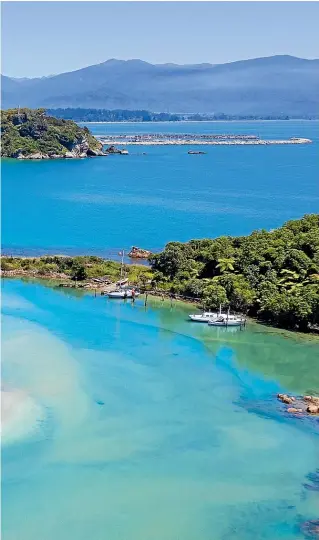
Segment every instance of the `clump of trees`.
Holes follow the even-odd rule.
[[[152,256],[151,263],[154,274],[154,279],[158,287],[186,296],[200,299],[205,308],[217,309],[220,303],[233,309],[259,318],[281,327],[306,331],[319,325],[319,214],[305,215],[302,219],[289,221],[281,227],[270,232],[264,230],[256,231],[246,237],[235,237],[225,236],[214,239],[192,240],[186,243],[172,242],[168,243],[163,252]]]

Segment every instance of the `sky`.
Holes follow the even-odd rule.
[[[291,2],[115,2],[1,2],[2,19],[2,61],[1,72],[11,77],[25,77],[46,76],[73,70],[103,62],[110,58],[125,59],[137,58],[153,63],[197,63],[208,62],[213,64],[279,54],[287,54],[305,58],[319,58],[318,26],[319,16],[319,3],[303,1]]]

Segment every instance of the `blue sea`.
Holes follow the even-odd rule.
[[[119,124],[89,124],[93,134],[169,132],[190,133],[224,133],[253,134],[265,139],[285,139],[294,136],[311,138],[314,144],[303,145],[256,147],[252,146],[234,147],[220,146],[202,147],[207,155],[187,155],[188,146],[129,146],[129,155],[70,161],[62,160],[46,162],[23,162],[4,160],[2,164],[2,246],[6,253],[38,254],[47,252],[64,253],[93,253],[115,257],[120,248],[128,249],[133,245],[159,251],[170,240],[186,241],[192,238],[213,237],[220,235],[245,235],[258,228],[271,229],[290,219],[318,211],[319,204],[318,160],[319,121],[274,121],[270,122],[161,123]]]
[[[318,519],[318,419],[293,417],[276,398],[277,391],[296,394],[319,393],[319,341],[250,323],[244,328],[214,328],[190,322],[187,315],[194,307],[150,298],[146,307],[141,297],[136,302],[111,300],[76,289],[59,288],[44,280],[6,278],[2,284],[2,536],[4,540],[240,540],[305,540],[306,522]],[[26,162],[2,161],[2,240],[4,252],[16,254],[67,253],[93,253],[115,257],[119,249],[133,245],[160,250],[167,241],[231,234],[246,234],[257,228],[271,229],[292,218],[318,211],[319,187],[317,176],[318,162],[319,122],[285,122],[161,124],[91,124],[94,134],[163,131],[259,134],[262,138],[308,137],[315,143],[303,146],[235,147],[205,147],[206,155],[187,155],[187,147],[129,147],[129,155],[73,161]]]

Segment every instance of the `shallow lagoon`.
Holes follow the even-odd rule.
[[[29,429],[20,432],[8,429],[3,441],[2,465],[3,483],[3,535],[5,540],[38,538],[52,540],[57,538],[135,540],[224,540],[235,537],[240,540],[303,539],[298,527],[304,520],[317,518],[318,499],[316,493],[305,489],[306,476],[319,467],[316,420],[296,420],[282,414],[282,409],[272,395],[280,389],[303,392],[319,388],[318,344],[252,324],[244,331],[228,331],[189,323],[186,319],[188,308],[155,300],[145,309],[141,299],[134,304],[113,301],[72,290],[57,290],[35,282],[5,279],[3,287],[3,385],[23,391],[37,404],[35,409],[28,408],[22,424]]]

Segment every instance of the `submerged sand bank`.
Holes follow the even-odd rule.
[[[34,399],[22,390],[17,389],[1,388],[0,392],[1,398],[1,441],[4,445],[15,441],[28,435],[36,430],[43,416],[43,412],[41,406],[36,403]]]

